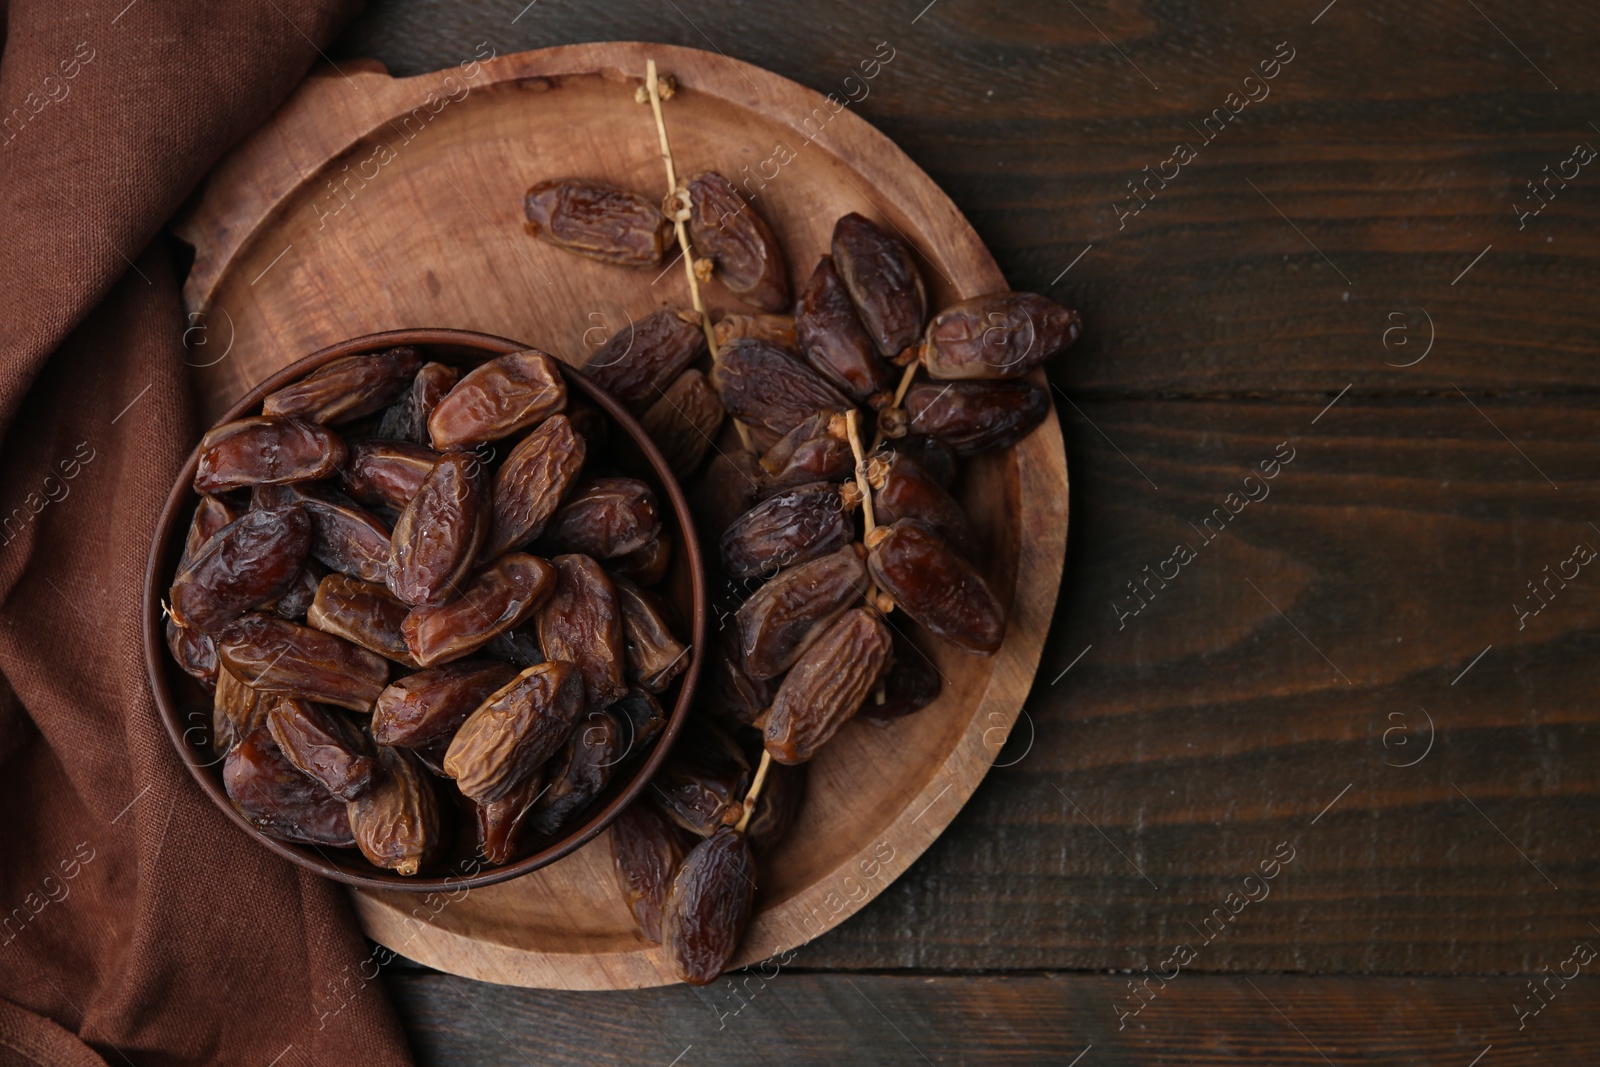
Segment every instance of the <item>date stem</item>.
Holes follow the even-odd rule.
[[[856,462],[855,471],[856,482],[861,494],[864,526],[863,537],[869,536],[876,525],[873,508],[871,487],[867,479],[866,462],[858,430],[858,410],[853,408],[848,411],[846,419],[847,436]]]
[[[698,278],[694,269],[695,258],[686,227],[690,206],[690,195],[686,187],[680,187],[662,109],[662,88],[655,61],[651,58],[647,61],[646,86],[657,130],[661,155],[665,166],[668,185],[667,203],[676,209],[669,212],[681,252],[693,307],[697,313],[713,359],[717,356],[718,351],[712,326],[700,292]]]
[[[900,381],[887,408],[897,409],[901,407],[905,396],[911,386],[917,370],[921,366],[920,361],[914,360],[905,367]],[[874,438],[873,447],[874,452],[883,442],[884,436],[881,419]]]
[[[737,832],[744,833],[751,818],[762,787],[767,776],[772,761],[770,753],[763,748],[761,759],[755,776],[744,800],[743,813],[735,828]]]

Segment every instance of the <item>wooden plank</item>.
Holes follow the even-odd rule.
[[[718,49],[844,99],[903,147],[966,211],[1015,287],[1046,290],[1081,307],[1087,325],[1064,381],[1077,392],[1201,394],[1297,391],[1475,391],[1596,389],[1600,372],[1585,343],[1600,271],[1600,172],[1573,164],[1539,193],[1550,201],[1536,216],[1529,185],[1561,170],[1579,141],[1600,149],[1591,102],[1600,82],[1591,43],[1600,37],[1600,8],[1554,2],[1431,5],[1399,17],[1384,5],[1316,4],[1057,3],[944,0],[934,5],[786,4],[782,12],[725,0],[694,5],[534,5],[513,23],[498,6],[469,9],[427,0],[369,15],[340,42],[338,55],[375,55],[403,74],[453,65],[485,39],[504,52],[562,41],[634,38]],[[1198,153],[1135,215],[1129,185],[1163,169],[1181,140]],[[858,68],[884,40],[896,57],[865,84]],[[1279,54],[1294,56],[1263,86],[1242,80]],[[1231,118],[1229,93],[1268,94]],[[1195,130],[1217,108],[1230,120],[1202,134]],[[1401,368],[1423,352],[1430,332],[1437,340],[1427,360]]]
[[[901,1065],[948,1064],[1170,1065],[1274,1064],[1280,1067],[1436,1063],[1460,1067],[1592,1063],[1600,1053],[1600,1017],[1592,987],[1574,982],[1562,990],[1553,980],[1547,1005],[1519,1033],[1513,1005],[1531,1002],[1525,978],[1318,978],[1263,975],[1222,978],[1179,974],[1162,986],[1152,978],[1139,1015],[1122,1019],[1133,999],[1128,976],[1046,974],[955,978],[893,975],[798,973],[771,966],[737,991],[728,985],[589,994],[520,990],[434,974],[402,973],[388,977],[420,1065],[649,1064],[688,1067],[722,1064],[812,1065],[822,1063]]]
[[[1591,692],[1600,613],[1600,572],[1586,567],[1519,631],[1515,603],[1533,604],[1525,583],[1561,565],[1580,541],[1600,548],[1591,519],[1600,485],[1596,406],[1591,399],[1478,401],[1449,396],[1420,400],[1343,400],[1321,415],[1319,403],[1086,402],[1062,410],[1074,466],[1074,525],[1061,604],[1023,719],[974,799],[921,861],[860,916],[800,951],[807,968],[1142,968],[1211,933],[1194,966],[1205,971],[1531,972],[1572,937],[1592,936],[1600,748]],[[1185,541],[1196,555],[1134,615],[1127,582],[1144,580]],[[1193,528],[1236,493],[1261,493],[1207,543]],[[1243,882],[1283,841],[1295,854],[1267,888]],[[1263,900],[1208,928],[1206,918],[1249,885]],[[1244,477],[1285,443],[1295,454],[1269,481]]]

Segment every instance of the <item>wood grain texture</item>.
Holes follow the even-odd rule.
[[[948,199],[880,134],[799,86],[712,53],[652,45],[611,44],[507,55],[399,81],[366,67],[320,74],[220,167],[176,229],[197,248],[184,296],[195,318],[229,334],[227,350],[195,371],[203,407],[212,412],[307,349],[409,322],[462,325],[535,345],[578,365],[606,338],[669,302],[690,303],[681,269],[629,271],[581,259],[522,233],[522,192],[538,178],[577,174],[643,190],[663,187],[653,122],[633,98],[648,57],[677,78],[680,88],[667,109],[681,174],[706,168],[741,177],[765,137],[785,136],[790,115],[810,115],[830,136],[787,159],[770,182],[756,174],[763,210],[800,277],[827,247],[835,219],[851,211],[869,212],[906,235],[919,251],[934,307],[1005,286],[992,261]],[[1066,470],[1054,414],[1016,448],[967,463],[959,493],[983,549],[978,563],[1010,611],[1006,643],[995,657],[972,657],[950,646],[929,649],[943,678],[942,696],[923,712],[884,728],[853,724],[813,762],[802,817],[760,873],[761,896],[737,961],[747,963],[801,943],[843,921],[888,886],[934,840],[985,774],[1031,683],[1059,584],[1066,533]],[[369,935],[427,965],[485,980],[561,988],[629,988],[674,980],[663,953],[640,936],[615,882],[608,841],[603,837],[554,865],[497,886],[419,897],[403,891],[357,891],[356,909]],[[716,315],[732,302],[713,288],[706,298]]]
[[[1600,1052],[1600,1020],[1592,989],[1569,986],[1519,1032],[1512,1004],[1529,998],[1524,979],[1316,978],[1267,975],[1220,977],[1181,974],[1162,987],[1152,980],[1144,1009],[1120,1030],[1117,1008],[1133,1002],[1127,976],[1063,975],[940,977],[780,972],[768,981],[752,976],[741,986],[578,995],[483,986],[442,975],[400,974],[388,978],[421,1062],[491,1065],[642,1064],[706,1067],[749,1064],[996,1065],[1276,1065],[1280,1067],[1447,1064],[1465,1067],[1488,1047],[1483,1066],[1591,1063]]]

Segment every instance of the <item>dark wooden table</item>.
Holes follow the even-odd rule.
[[[488,986],[411,967],[387,978],[423,1064],[1202,1063],[1595,1063],[1600,1056],[1598,863],[1600,728],[1593,702],[1600,637],[1600,433],[1600,162],[1600,7],[1543,0],[1201,2],[901,0],[891,4],[514,0],[469,4],[379,2],[339,41],[334,57],[373,56],[405,75],[455,63],[487,40],[501,53],[581,40],[648,39],[720,50],[830,92],[884,40],[896,54],[856,107],[923,166],[969,216],[1017,288],[1045,291],[1083,310],[1087,333],[1053,372],[1071,462],[1073,523],[1065,589],[1026,715],[996,769],[933,849],[864,913],[800,951],[775,979],[617,994],[554,993]]]

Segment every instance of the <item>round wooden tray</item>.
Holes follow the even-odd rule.
[[[522,232],[522,192],[537,179],[570,175],[599,177],[639,191],[666,191],[650,110],[633,102],[649,57],[681,87],[664,108],[680,175],[715,168],[746,188],[785,246],[793,276],[803,280],[828,246],[834,219],[852,210],[891,224],[917,248],[934,308],[1006,283],[970,225],[925,174],[883,136],[839,103],[764,70],[712,53],[639,42],[568,46],[495,58],[400,81],[370,63],[312,76],[267,125],[220,163],[176,229],[197,251],[186,289],[190,352],[204,425],[270,372],[335,340],[387,329],[444,325],[516,338],[580,364],[600,339],[666,303],[689,304],[681,263],[658,276],[591,263],[532,240]],[[795,947],[850,917],[904,871],[954,817],[998,755],[1031,685],[1060,582],[1067,529],[1067,474],[1059,424],[1053,414],[1016,449],[966,464],[958,494],[977,528],[987,575],[1011,609],[1006,644],[989,660],[934,648],[946,686],[935,705],[885,728],[849,723],[814,762],[802,818],[763,871],[759,903],[735,967]],[[658,949],[639,937],[617,890],[604,835],[565,860],[512,882],[444,896],[352,890],[358,917],[372,938],[423,964],[481,980],[550,988],[613,989],[661,985],[673,979]],[[713,286],[707,290],[710,307],[739,307]]]

